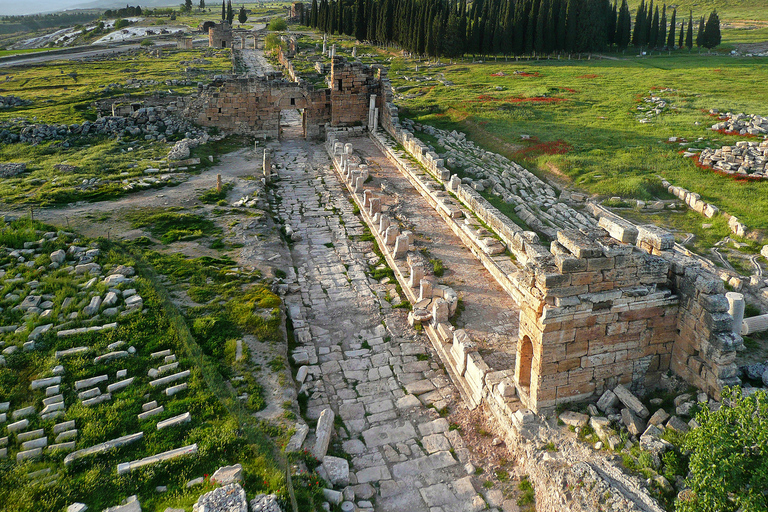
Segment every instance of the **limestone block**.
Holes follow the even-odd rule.
[[[613,218],[606,216],[600,218],[598,225],[609,233],[610,236],[621,242],[626,243],[633,244],[636,242],[638,234],[638,229],[630,223],[619,218]]]
[[[17,452],[17,462],[19,462],[30,459],[34,459],[39,458],[42,454],[42,448],[38,447],[33,449],[22,451]]]
[[[75,382],[75,390],[78,390],[92,387],[102,382],[110,380],[107,375],[101,375],[92,378],[80,380]]]
[[[644,422],[637,417],[632,411],[627,408],[623,408],[621,412],[622,420],[631,435],[639,436],[644,431],[646,426]]]
[[[336,487],[345,487],[349,485],[349,464],[347,460],[342,458],[326,455],[322,460],[322,465],[331,484]]]
[[[64,460],[64,465],[69,465],[74,461],[87,456],[101,453],[133,443],[143,438],[143,432],[137,432],[139,433],[132,434],[118,438],[83,449],[72,453],[66,456]]]
[[[30,385],[30,390],[35,390],[54,385],[57,385],[61,383],[61,376],[55,376],[55,377],[33,380]]]
[[[559,416],[560,420],[567,425],[580,428],[586,426],[589,420],[589,416],[582,414],[570,411],[566,411]]]
[[[135,461],[120,463],[117,467],[117,471],[118,475],[122,475],[145,466],[168,460],[177,458],[188,455],[196,454],[198,450],[197,444],[193,444],[187,446],[171,450]]]
[[[654,249],[661,251],[670,249],[674,247],[674,236],[670,233],[659,227],[654,225],[642,225],[638,227],[637,247],[641,247],[644,242],[649,245]]]
[[[190,422],[191,420],[191,415],[189,412],[185,412],[185,413],[172,417],[162,421],[158,422],[156,427],[159,431],[164,428],[178,425]]]
[[[641,401],[622,385],[617,385],[613,391],[616,396],[628,409],[641,418],[647,418],[650,414],[647,408],[643,405]]]
[[[217,483],[221,485],[226,485],[241,482],[242,480],[242,464],[236,464],[231,466],[224,466],[217,469],[213,474],[210,479],[212,483]]]
[[[314,446],[312,452],[316,459],[321,460],[325,457],[334,429],[334,422],[335,414],[330,408],[326,408],[321,412],[316,429],[316,441]]]
[[[20,433],[17,436],[17,442],[25,442],[33,439],[40,438],[44,436],[44,429],[37,429],[37,430]]]
[[[618,404],[619,400],[615,393],[607,388],[601,396],[597,403],[597,408],[604,412],[615,407]]]

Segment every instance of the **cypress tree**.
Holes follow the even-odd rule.
[[[637,9],[635,19],[635,23],[632,36],[632,44],[636,47],[642,47],[645,43],[645,33],[644,28],[645,24],[644,20],[645,16],[645,7],[644,0],[641,0],[641,2]]]
[[[650,27],[649,37],[648,38],[648,44],[649,48],[655,47],[658,38],[659,28],[659,13],[658,6],[656,6],[655,10]]]
[[[568,0],[568,5],[566,17],[565,50],[569,52],[573,52],[577,51],[577,42],[580,28],[579,23],[579,8],[580,0]]]
[[[525,39],[525,54],[532,54],[534,49],[534,42],[536,34],[536,28],[538,13],[540,9],[541,0],[534,0],[531,4],[530,10],[527,16],[527,20]]]
[[[667,30],[666,7],[664,4],[661,18],[660,18],[658,35],[656,45],[659,49],[660,48],[664,47],[666,43]]]
[[[550,0],[545,30],[545,52],[549,54],[555,51],[557,47],[557,40],[556,33],[558,25],[558,17],[560,10],[560,0]]]
[[[626,48],[629,44],[631,37],[631,17],[628,5],[627,0],[623,0],[619,13],[619,17],[617,31],[617,45],[622,49]]]
[[[706,48],[710,49],[714,48],[720,44],[721,40],[720,26],[719,17],[715,9],[713,10],[706,23],[705,28],[703,44]]]
[[[648,5],[647,12],[644,21],[645,22],[644,29],[645,39],[645,44],[649,46],[655,42],[650,39],[652,27],[652,22],[654,10],[653,0],[650,0],[650,2]]]
[[[699,47],[703,46],[704,35],[705,25],[704,17],[702,16],[699,21],[699,25],[697,33],[696,42],[696,46]]]
[[[241,6],[241,8],[238,14],[238,20],[240,24],[244,24],[247,21],[248,17],[246,12],[244,6]]]
[[[686,36],[685,44],[689,51],[693,48],[693,27],[692,12],[690,12]]]
[[[546,22],[550,11],[550,3],[546,0],[542,0],[540,4],[535,26],[535,31],[533,48],[537,54],[544,54],[546,46],[547,30]]]
[[[221,20],[224,21],[226,20],[226,11],[225,4],[224,0],[222,0],[222,7]]]
[[[312,0],[309,18],[309,25],[314,28],[317,28],[317,24],[318,10],[317,0]]]
[[[560,0],[560,7],[558,15],[556,33],[556,49],[559,51],[564,51],[566,46],[567,20],[567,14],[568,0]]]
[[[615,0],[608,15],[607,24],[607,31],[608,45],[611,46],[616,43],[616,33],[617,21],[618,14],[617,10],[618,8],[617,3]]]
[[[359,41],[363,41],[365,38],[365,20],[366,22],[365,13],[365,0],[358,0],[356,3],[357,6],[355,16],[355,30],[354,34],[356,39]]]
[[[678,48],[682,49],[684,45],[685,25],[685,21],[684,19],[682,20],[680,29],[679,34]]]
[[[514,38],[513,47],[513,53],[516,55],[522,55],[525,48],[525,44],[527,21],[527,17],[529,10],[529,6],[530,0],[518,0],[515,6],[514,25],[514,29],[513,34]]]
[[[676,16],[676,9],[673,9],[672,13],[669,27],[669,31],[667,41],[667,47],[670,49],[674,49],[675,43]]]
[[[235,17],[233,9],[231,4],[231,0],[228,0],[227,4],[227,8],[226,15],[228,23],[231,25]]]

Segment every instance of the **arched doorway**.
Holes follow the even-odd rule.
[[[526,334],[521,341],[518,353],[518,368],[517,381],[518,385],[524,388],[529,388],[531,383],[531,378],[533,355],[533,348],[532,343],[529,337]]]

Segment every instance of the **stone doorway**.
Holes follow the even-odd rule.
[[[306,114],[305,109],[286,109],[279,112],[279,140],[306,138]]]

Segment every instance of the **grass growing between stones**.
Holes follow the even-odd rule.
[[[284,430],[255,420],[225,381],[219,361],[198,343],[206,339],[194,337],[185,319],[172,304],[154,269],[146,263],[140,250],[129,246],[83,240],[78,243],[101,247],[97,261],[106,271],[118,265],[134,265],[138,273],[129,284],[120,284],[117,288],[133,287],[143,299],[143,311],[117,317],[117,329],[60,338],[53,329],[40,336],[33,351],[18,350],[6,355],[6,366],[0,368],[0,385],[3,401],[11,401],[11,411],[39,403],[39,392],[29,392],[29,381],[47,375],[54,364],[65,364],[62,386],[67,407],[64,418],[44,420],[32,415],[29,429],[43,428],[49,436],[53,424],[66,420],[76,420],[78,449],[142,430],[145,437],[138,443],[76,462],[66,468],[62,465],[63,454],[44,454],[38,461],[15,464],[18,447],[12,435],[9,458],[0,461],[0,499],[4,509],[21,511],[60,510],[72,502],[81,501],[96,511],[117,504],[125,496],[138,494],[145,510],[163,510],[168,506],[188,506],[212,486],[208,483],[188,489],[185,482],[211,473],[220,466],[240,462],[244,465],[246,489],[250,496],[259,492],[277,492],[287,499],[286,483],[275,441],[286,434]],[[81,308],[94,292],[104,295],[107,286],[100,282],[88,288],[81,287],[91,276],[77,275],[66,270],[49,268],[48,253],[72,245],[72,235],[61,233],[54,239],[44,239],[32,266],[27,266],[1,251],[3,325],[19,321],[26,328],[1,334],[4,348],[26,341],[26,332],[44,322],[36,313],[23,316],[13,306],[29,293],[54,294],[53,318]],[[146,369],[157,364],[149,359],[150,352],[169,349],[178,357],[179,369],[189,369],[188,388],[169,400],[161,400],[157,389],[150,387]],[[123,368],[136,382],[115,394],[111,401],[87,408],[75,396],[74,381],[102,374],[110,375]],[[199,445],[199,454],[153,465],[118,477],[115,472],[116,464],[194,443]],[[25,218],[0,228],[0,242],[11,249],[41,239],[43,232],[56,230]],[[165,403],[164,418],[190,411],[192,422],[162,430],[155,429],[154,420],[136,419],[148,397]],[[106,352],[108,344],[123,340],[137,349],[135,356],[95,364],[92,356]],[[209,268],[208,275],[220,275],[219,284],[227,280],[222,272],[229,262],[221,260],[217,269],[210,260],[187,264],[205,280],[201,267]],[[261,287],[249,295],[252,304],[264,304],[271,313],[277,298]],[[92,353],[56,361],[53,352],[79,346],[92,346]],[[28,473],[50,467],[55,478],[46,481],[27,478]],[[67,328],[91,325],[99,320],[80,317],[67,323]],[[59,305],[64,296],[74,297],[74,305],[65,310]],[[235,315],[233,322],[249,326],[248,320]],[[167,486],[167,493],[155,492],[156,486]]]
[[[152,235],[167,244],[177,241],[193,240],[201,237],[220,234],[221,230],[217,228],[214,222],[206,218],[191,213],[178,212],[173,208],[167,209],[138,209],[126,215],[133,228],[148,228]]]

